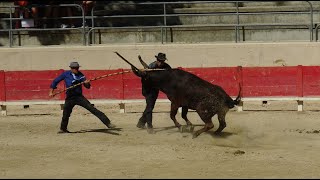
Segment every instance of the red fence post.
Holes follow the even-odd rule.
[[[119,72],[123,72],[119,75],[121,75],[121,83],[122,81],[121,85],[122,85],[120,93],[120,99],[123,100],[124,100],[124,69],[119,69]]]
[[[237,78],[238,84],[240,87],[238,88],[241,88],[240,97],[242,97],[243,87],[243,81],[242,70],[242,66],[237,66]]]
[[[124,69],[120,69],[118,70],[123,73],[119,74],[121,75],[121,83],[122,81],[121,86],[122,86],[121,88],[120,95],[120,99],[123,100],[124,100],[124,93],[125,89],[124,80]],[[125,113],[125,103],[121,102],[123,103],[119,103],[120,113]]]
[[[0,101],[1,101],[5,102],[6,100],[6,90],[5,77],[5,73],[2,69],[2,71],[0,71]],[[7,114],[6,106],[4,105],[0,105],[1,107],[1,115],[2,115],[6,116]]]
[[[298,65],[297,68],[297,96],[299,97],[303,97],[303,70],[302,65]]]
[[[240,90],[241,88],[240,96],[242,99],[243,95],[243,75],[242,66],[237,66],[237,78],[239,89]],[[237,111],[239,112],[243,111],[243,101],[240,101],[239,105],[238,103]]]
[[[5,73],[2,69],[0,72],[0,101],[6,101],[6,92],[5,77]]]

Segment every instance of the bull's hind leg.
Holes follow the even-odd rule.
[[[182,106],[182,115],[181,113],[182,118],[187,122],[185,123],[189,126],[192,126],[192,123],[188,120],[187,115],[188,111],[188,107],[186,106]]]
[[[194,138],[198,137],[201,133],[206,132],[213,128],[214,126],[211,119],[210,120],[206,120],[208,121],[206,122],[204,127],[201,129],[197,131],[193,134],[193,138]]]
[[[176,127],[180,128],[181,126],[181,125],[178,121],[177,123],[176,117],[175,117],[178,111],[179,106],[173,103],[171,103],[171,106],[170,117],[173,121]]]
[[[225,117],[227,113],[229,110],[228,106],[227,108],[226,106],[223,110],[218,113],[219,127],[215,132],[217,134],[221,133],[222,131],[226,126]]]
[[[214,127],[213,123],[212,122],[212,117],[216,114],[211,111],[207,109],[210,109],[206,107],[201,106],[203,107],[199,107],[201,108],[197,110],[197,112],[205,124],[205,126],[201,129],[197,131],[193,134],[193,138],[195,138],[201,134],[201,133],[206,132]]]

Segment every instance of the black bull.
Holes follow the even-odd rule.
[[[191,73],[178,69],[173,69],[171,70],[149,71],[143,71],[135,70],[137,75],[142,78],[142,85],[148,85],[158,89],[167,95],[168,99],[171,101],[171,107],[170,116],[176,127],[180,128],[181,125],[178,123],[175,117],[179,107],[182,107],[182,116],[186,121],[187,125],[192,125],[186,116],[189,109],[195,110],[205,124],[203,128],[197,131],[193,135],[193,139],[203,133],[213,128],[212,117],[216,114],[218,115],[219,127],[215,133],[220,133],[226,126],[225,117],[228,111],[240,102],[240,96],[241,88],[239,91],[238,97],[234,100],[219,86],[210,83]]]

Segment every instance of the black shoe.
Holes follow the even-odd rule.
[[[145,129],[146,128],[145,124],[138,122],[139,123],[135,126],[141,129]]]
[[[115,128],[116,126],[114,124],[110,123],[106,126],[109,128]]]
[[[136,126],[137,127],[141,129],[145,129],[146,128],[145,123],[146,125],[146,121],[142,118],[144,117],[141,117],[138,122]]]
[[[67,130],[62,130],[58,131],[58,134],[67,133],[71,133]]]

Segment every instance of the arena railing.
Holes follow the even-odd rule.
[[[289,12],[285,11],[257,12],[241,12],[239,3],[278,2],[276,1],[181,1],[177,2],[149,2],[127,3],[114,3],[120,5],[145,5],[147,6],[158,5],[162,7],[162,14],[154,14],[144,15],[140,14],[136,15],[105,15],[99,16],[94,13],[97,7],[102,5],[94,5],[89,16],[85,16],[83,6],[76,4],[44,5],[42,6],[36,5],[32,5],[32,7],[78,7],[81,11],[81,16],[50,18],[39,18],[42,19],[82,19],[83,27],[73,28],[33,28],[13,29],[13,22],[17,20],[23,20],[20,18],[16,18],[12,17],[13,12],[11,11],[20,6],[0,6],[0,8],[10,8],[9,18],[2,18],[1,21],[9,21],[10,28],[6,29],[0,29],[0,31],[8,32],[9,40],[9,46],[13,47],[13,32],[28,31],[57,31],[78,30],[81,32],[82,36],[83,45],[90,45],[95,44],[95,31],[98,30],[123,29],[159,29],[161,36],[161,44],[167,43],[168,36],[167,35],[168,27],[170,31],[173,28],[185,28],[208,27],[226,27],[234,29],[234,40],[236,43],[241,42],[240,37],[240,28],[243,34],[242,36],[244,41],[245,27],[251,27],[263,29],[268,28],[275,29],[281,27],[290,27],[301,26],[307,28],[309,31],[310,36],[309,40],[311,42],[318,39],[318,29],[320,25],[314,24],[313,15],[314,17],[314,10],[310,1],[298,1],[301,2],[306,3],[309,9],[308,11]],[[234,11],[230,12],[193,13],[168,13],[168,6],[173,5],[179,5],[202,4],[204,3],[211,3],[215,4],[220,3],[234,3],[236,7],[232,7]],[[272,14],[308,14],[310,18],[300,23],[295,22],[289,23],[268,23],[264,22],[258,23],[240,23],[242,15],[270,15]],[[95,27],[95,22],[99,19],[128,18],[147,18],[149,17],[157,17],[162,19],[162,24],[158,25],[142,26],[115,26],[111,27],[103,26]],[[167,22],[169,17],[198,16],[231,16],[235,17],[235,21],[233,23],[207,24],[185,24],[181,25],[177,24],[171,24]],[[91,27],[85,27],[86,20],[91,20]],[[316,38],[314,38],[314,29],[316,33]],[[298,2],[296,1],[286,1],[289,2]]]
[[[183,2],[182,1],[178,2],[154,2],[132,3],[127,3],[123,4],[119,3],[114,3],[120,5],[161,5],[162,7],[163,14],[159,14],[155,15],[154,14],[146,15],[120,15],[98,16],[94,15],[94,11],[97,6],[94,6],[91,11],[91,18],[92,24],[91,28],[87,31],[87,45],[95,44],[95,36],[94,31],[99,30],[122,29],[143,29],[158,28],[161,34],[161,41],[162,45],[167,39],[167,28],[174,28],[215,27],[227,27],[234,28],[235,37],[234,40],[236,43],[240,42],[240,28],[244,29],[246,27],[266,27],[275,29],[277,27],[282,26],[286,27],[301,26],[305,27],[309,29],[310,37],[310,42],[314,41],[313,40],[313,26],[314,28],[313,18],[314,12],[312,4],[308,1],[299,1],[305,3],[309,6],[309,11],[303,12],[240,12],[239,3],[264,2],[278,2],[276,1],[199,1],[187,1]],[[205,3],[235,3],[234,12],[226,13],[215,12],[209,13],[181,13],[169,14],[167,11],[167,5],[192,4],[203,4]],[[301,23],[240,23],[240,19],[241,15],[263,15],[263,14],[267,15],[274,14],[309,14],[310,19],[308,21]],[[163,18],[162,25],[152,26],[132,26],[110,27],[95,27],[95,20],[103,18],[107,19],[120,18],[136,18],[138,17],[142,18],[151,17],[159,17]],[[230,24],[201,24],[179,25],[167,25],[167,17],[196,16],[216,16],[218,15],[231,16],[235,16],[235,22]],[[89,38],[92,37],[92,39]]]
[[[9,21],[9,28],[5,29],[0,29],[0,32],[8,32],[9,40],[9,47],[13,47],[13,32],[28,31],[60,31],[75,30],[79,30],[82,34],[83,45],[86,45],[86,27],[83,25],[82,27],[66,28],[13,28],[13,23],[16,21],[20,20],[24,20],[26,18],[20,18],[22,17],[17,18],[13,17],[13,15],[15,8],[19,8],[21,6],[14,5],[10,5],[12,6],[0,6],[0,8],[10,9],[9,10],[9,18],[1,18],[2,21]],[[69,4],[49,5],[32,5],[34,4],[27,6],[28,7],[36,7],[40,8],[51,7],[74,7],[79,8],[81,12],[81,16],[74,16],[54,17],[50,18],[44,17],[37,18],[33,17],[29,19],[39,20],[60,19],[81,19],[83,24],[85,23],[85,19],[84,10],[82,6],[77,4]]]

